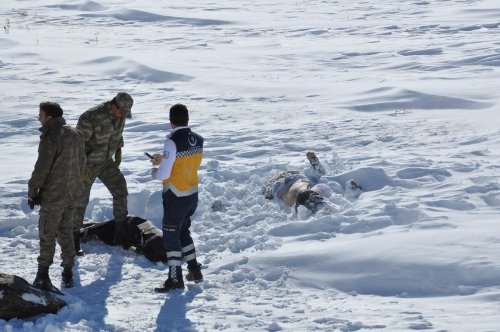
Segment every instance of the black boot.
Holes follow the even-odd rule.
[[[74,286],[73,281],[73,277],[72,268],[64,268],[62,274],[62,284],[64,288],[70,288]]]
[[[201,283],[203,280],[203,276],[201,270],[201,264],[197,263],[195,259],[193,263],[189,262],[188,263],[188,273],[186,276],[186,280],[188,281],[192,281],[196,283]]]
[[[51,290],[53,286],[50,279],[48,272],[49,272],[49,267],[46,266],[38,265],[38,269],[36,277],[33,283],[34,287],[42,290],[49,291]]]
[[[75,251],[77,256],[84,256],[84,251],[81,249],[81,245],[80,232],[74,232],[73,235],[74,239],[74,243]]]
[[[46,291],[56,293],[60,295],[64,295],[60,290],[52,285],[48,272],[49,271],[49,267],[38,265],[38,271],[35,279],[33,283],[33,287]]]
[[[170,266],[169,269],[169,276],[168,278],[161,287],[154,288],[155,292],[164,293],[177,289],[183,289],[185,288],[183,279],[182,274],[182,270],[180,266]]]
[[[51,284],[50,278],[48,274],[49,268],[49,267],[38,265],[38,269],[33,285],[36,288],[46,290],[46,285]]]

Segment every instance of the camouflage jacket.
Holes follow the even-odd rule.
[[[85,164],[84,141],[81,133],[74,128],[66,124],[65,119],[61,117],[53,120],[50,125],[45,125],[40,128],[41,133],[38,154],[38,158],[35,165],[34,170],[28,184],[28,196],[33,198],[40,194],[42,204],[46,203],[65,204],[69,203],[82,196],[83,192],[82,176],[84,175]]]
[[[117,150],[123,146],[123,133],[125,122],[125,118],[116,118],[113,113],[111,107],[111,100],[98,105],[90,109],[81,115],[76,128],[83,134],[85,142],[85,151],[87,159],[87,167],[92,168],[100,166],[113,157]]]

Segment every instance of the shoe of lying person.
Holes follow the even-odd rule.
[[[84,252],[81,247],[81,237],[80,232],[74,232],[73,234],[75,251],[77,256],[84,256]]]

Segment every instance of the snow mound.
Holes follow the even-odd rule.
[[[122,57],[116,56],[107,56],[86,61],[80,64],[86,67],[87,70],[104,73],[112,76],[116,79],[126,78],[142,82],[161,83],[179,81],[188,81],[193,79],[189,76],[156,69],[150,67]]]
[[[129,22],[151,23],[152,22],[166,22],[183,25],[196,26],[200,27],[209,26],[218,26],[231,24],[231,21],[209,19],[197,18],[179,17],[156,14],[151,12],[128,9],[121,9],[117,10],[109,10],[104,13],[94,13],[80,14],[80,16],[90,18],[113,18],[120,21]]]
[[[352,102],[354,105],[347,108],[357,111],[368,112],[373,112],[415,109],[425,110],[440,109],[483,109],[490,108],[493,104],[488,102],[476,101],[468,99],[425,93],[413,90],[383,89],[383,93],[376,96],[365,98]]]
[[[108,9],[109,7],[102,5],[99,3],[92,1],[88,1],[84,2],[76,2],[72,4],[58,4],[46,6],[50,8],[55,8],[67,10],[89,11],[100,11]]]

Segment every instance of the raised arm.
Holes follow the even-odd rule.
[[[317,174],[315,177],[319,179],[322,176],[326,174],[325,168],[322,165],[315,153],[311,151],[310,151],[306,153],[306,156],[309,161],[311,166]]]
[[[175,161],[177,151],[175,143],[171,139],[167,139],[164,144],[163,152],[162,155],[156,154],[153,155],[154,159],[153,158],[152,162],[154,166],[159,165],[159,169],[153,169],[152,174],[152,178],[158,180],[162,181],[170,177],[174,161]]]

